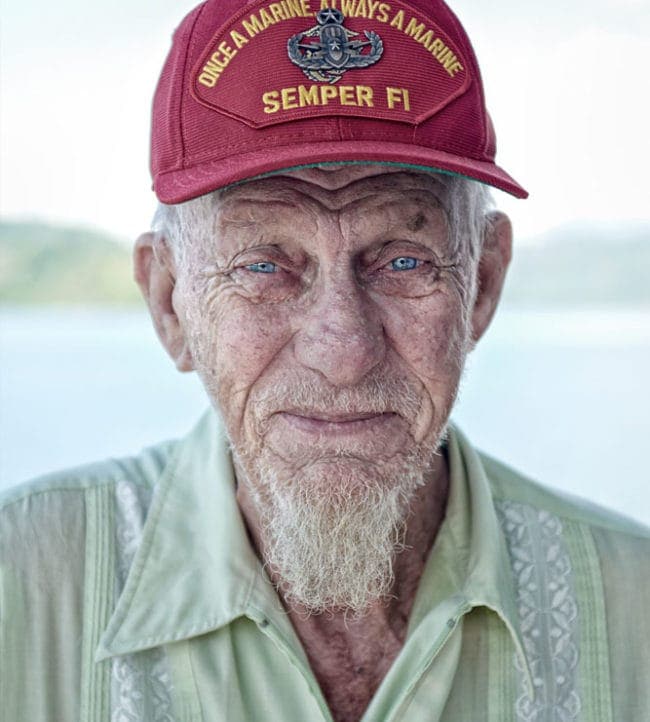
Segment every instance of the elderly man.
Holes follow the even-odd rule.
[[[485,332],[499,299],[511,251],[511,228],[506,216],[491,209],[486,183],[524,198],[526,192],[494,163],[495,142],[474,54],[459,21],[440,0],[324,2],[209,0],[187,16],[177,32],[153,102],[152,167],[159,206],[153,230],[135,243],[135,273],[160,338],[179,370],[199,373],[213,407],[186,439],[159,445],[139,455],[53,475],[8,493],[3,503],[1,561],[2,706],[8,720],[405,721],[548,721],[639,722],[650,718],[648,531],[633,523],[545,489],[476,452],[449,420],[467,353]]]

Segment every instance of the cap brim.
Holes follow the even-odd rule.
[[[233,155],[225,158],[205,162],[185,168],[158,174],[154,180],[154,189],[159,200],[168,204],[180,203],[205,194],[219,188],[265,176],[325,163],[344,163],[396,165],[424,172],[441,172],[462,176],[494,187],[519,198],[527,198],[529,193],[501,168],[490,162],[476,160],[409,144],[371,141],[336,141],[293,145]]]

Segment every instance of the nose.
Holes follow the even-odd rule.
[[[301,321],[300,329],[294,337],[294,353],[301,364],[321,374],[334,386],[351,386],[356,384],[383,359],[385,348],[383,328],[378,310],[351,273],[339,273],[337,278],[324,279],[319,295]]]

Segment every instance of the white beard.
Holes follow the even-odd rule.
[[[403,537],[411,502],[418,487],[423,485],[435,449],[429,449],[424,460],[422,448],[408,456],[385,464],[379,470],[374,463],[347,458],[329,458],[303,468],[290,479],[282,478],[275,469],[258,460],[250,470],[255,482],[246,481],[261,521],[261,536],[264,542],[264,560],[287,604],[299,607],[311,613],[341,609],[360,616],[373,603],[388,597],[394,581],[393,568],[395,557],[403,548]]]

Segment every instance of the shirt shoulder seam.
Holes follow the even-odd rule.
[[[124,481],[134,482],[123,475],[118,477],[103,479],[81,479],[76,482],[70,482],[59,485],[54,484],[45,488],[30,488],[29,486],[20,493],[5,500],[0,499],[0,511],[8,509],[15,504],[19,503],[29,498],[35,498],[49,493],[68,492],[80,492],[84,493],[92,489],[114,485]],[[10,488],[7,495],[11,494]],[[137,485],[144,485],[140,483]]]
[[[594,505],[594,511],[568,508],[565,506],[580,502],[579,496],[573,500],[561,492],[557,492],[551,488],[539,485],[540,490],[544,493],[549,494],[560,508],[521,497],[515,498],[502,493],[492,485],[492,499],[505,502],[511,501],[527,505],[538,510],[547,511],[560,519],[586,527],[591,531],[595,529],[600,529],[613,532],[625,536],[650,541],[650,529],[646,529],[641,522],[629,518],[612,510]],[[605,515],[613,515],[611,519],[594,516],[599,513]]]

